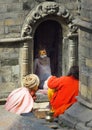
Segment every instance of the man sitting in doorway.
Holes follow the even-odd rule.
[[[37,76],[38,74],[39,79],[40,77],[40,82],[39,89],[43,89],[43,85],[45,80],[47,80],[47,79],[51,74],[50,60],[50,59],[47,55],[47,53],[45,49],[46,48],[43,48],[39,50],[38,58],[35,59],[34,64],[34,72]]]

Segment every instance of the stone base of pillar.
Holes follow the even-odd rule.
[[[61,125],[66,125],[70,127],[71,128],[72,128],[76,130],[91,130],[92,128],[92,109],[90,109],[83,105],[78,102],[73,105],[67,110],[66,111],[63,115],[60,115],[58,120],[60,125],[63,126]]]

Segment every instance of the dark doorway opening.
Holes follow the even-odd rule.
[[[58,69],[59,62],[59,58],[57,57],[61,57],[59,55],[60,47],[59,49],[60,45],[61,43],[62,45],[62,38],[61,40],[62,32],[61,25],[57,22],[53,20],[47,20],[43,22],[37,27],[37,28],[34,35],[34,58],[38,57],[38,52],[41,47],[45,47],[47,52],[47,54],[50,58],[51,66],[52,75],[54,75],[58,76],[59,67]],[[61,50],[62,52],[62,47]],[[61,58],[60,60],[62,60]]]

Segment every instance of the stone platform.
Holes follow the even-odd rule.
[[[38,119],[33,115],[35,114],[31,113],[19,115],[11,113],[5,110],[3,105],[0,105],[0,130],[53,130],[54,128],[58,130],[66,130],[66,129],[61,128],[63,129],[61,129],[57,123],[55,122],[49,122],[44,119]]]
[[[68,127],[63,125],[64,126],[59,126],[58,121],[56,118],[53,122],[49,122],[44,119],[39,119],[35,117],[33,113],[29,113],[20,115],[14,114],[9,112],[4,109],[4,105],[0,105],[0,130],[52,130],[56,129],[57,130],[75,130]]]
[[[63,115],[60,115],[58,121],[59,119],[59,124],[63,124],[61,123],[67,124],[65,125],[72,127],[70,128],[75,128],[77,130],[92,130],[92,109],[90,109],[84,105],[78,102],[77,102],[68,109],[66,111]]]
[[[54,121],[52,122],[45,121],[47,120],[44,118],[43,119],[37,118],[33,112],[29,113],[24,113],[26,114],[19,115],[12,113],[9,112],[4,109],[4,104],[1,103],[0,108],[0,130],[55,130],[53,129],[60,130],[75,130],[70,128],[69,127],[64,125],[63,123],[63,125],[59,125],[58,120],[58,118],[54,119]],[[46,98],[47,97],[43,98],[43,96],[41,93],[40,97],[38,101],[34,103],[34,109],[46,109],[46,108],[49,104],[49,103]],[[5,103],[4,101],[3,103]],[[47,100],[44,100],[45,99]]]

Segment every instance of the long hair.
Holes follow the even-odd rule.
[[[68,76],[72,76],[76,79],[79,79],[79,67],[77,66],[72,66],[69,71],[67,75]]]

